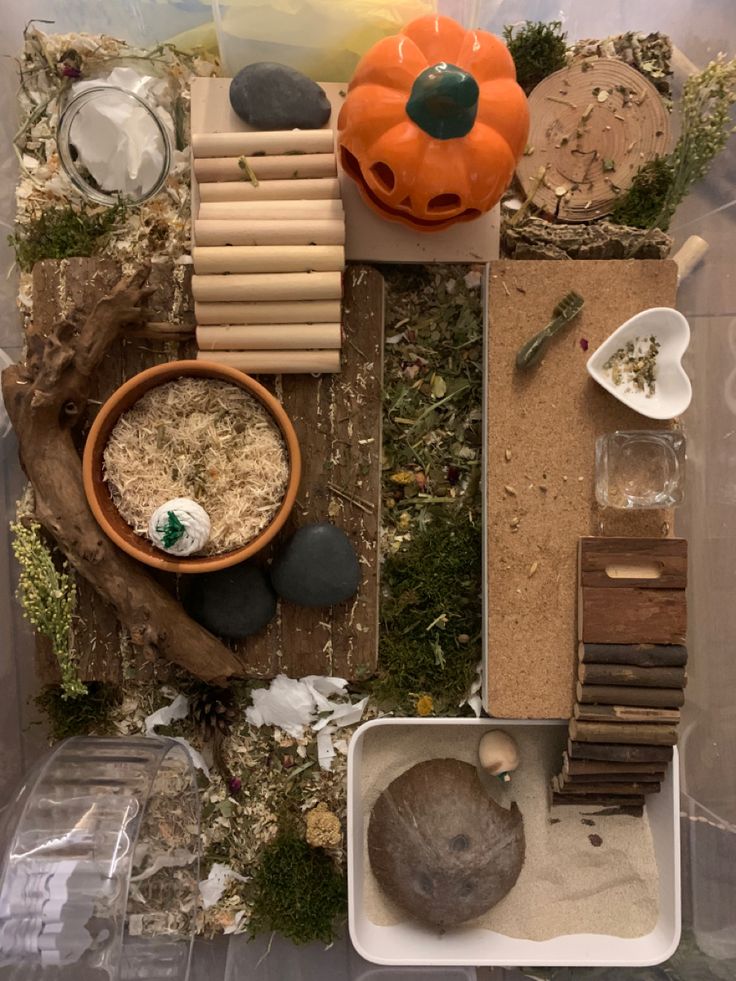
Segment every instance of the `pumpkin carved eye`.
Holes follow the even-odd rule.
[[[435,196],[428,202],[427,209],[431,212],[455,212],[459,209],[461,202],[459,195],[452,193],[446,193]]]
[[[392,192],[395,186],[396,180],[393,170],[385,162],[377,162],[371,166],[370,170],[378,184],[387,192]]]

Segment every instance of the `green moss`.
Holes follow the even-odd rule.
[[[48,718],[52,739],[56,742],[72,736],[93,734],[104,734],[108,730],[111,710],[119,701],[118,689],[108,684],[92,682],[87,685],[87,694],[73,697],[67,696],[61,686],[47,686],[35,700],[38,707]]]
[[[346,883],[329,856],[322,850],[312,848],[294,832],[287,831],[282,833],[262,850],[259,863],[253,877],[254,896],[250,927],[252,934],[275,931],[298,944],[320,941],[330,943],[334,936],[335,928],[346,911]]]
[[[645,164],[637,172],[627,193],[617,202],[610,219],[615,223],[638,228],[649,228],[656,225],[671,186],[673,177],[672,168],[668,158],[659,157]]]
[[[526,21],[521,27],[505,26],[503,30],[503,36],[515,63],[518,82],[527,94],[542,80],[566,65],[566,35],[561,29],[561,22],[555,21],[549,23]]]
[[[70,206],[49,208],[27,224],[19,225],[14,233],[8,237],[8,243],[14,249],[17,261],[22,270],[31,271],[35,263],[44,259],[61,259],[73,257],[90,257],[97,251],[102,241],[123,220],[126,210],[124,204],[120,203],[108,209],[92,211],[86,207],[76,209]]]
[[[382,704],[407,712],[415,712],[418,697],[430,694],[436,714],[456,714],[460,703],[466,695],[481,657],[481,530],[464,515],[455,511],[444,511],[415,536],[407,548],[386,560],[382,573],[383,602],[379,658],[380,675],[374,686],[376,695]]]

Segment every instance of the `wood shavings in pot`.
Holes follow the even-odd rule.
[[[141,536],[148,537],[149,516],[165,501],[175,498],[193,498],[203,507],[211,519],[211,535],[200,555],[220,554],[247,544],[271,522],[283,499],[289,475],[288,453],[281,434],[267,409],[253,396],[235,384],[206,378],[180,378],[150,390],[130,409],[121,415],[110,436],[104,454],[104,474],[112,498],[122,518]]]

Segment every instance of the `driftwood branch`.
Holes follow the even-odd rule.
[[[151,291],[142,286],[148,271],[144,269],[129,277],[123,277],[108,295],[98,301],[79,328],[71,321],[62,321],[50,333],[29,329],[27,360],[2,371],[2,393],[18,439],[21,464],[35,491],[35,518],[54,540],[71,565],[112,606],[134,642],[148,657],[163,656],[204,680],[221,682],[246,671],[234,653],[190,618],[176,600],[141,565],[114,546],[101,530],[88,507],[83,487],[81,463],[71,432],[85,411],[91,381],[110,345],[125,328],[139,328],[144,322],[142,305]]]

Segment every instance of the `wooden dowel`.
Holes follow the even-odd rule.
[[[639,745],[623,744],[585,743],[568,740],[568,754],[571,759],[583,759],[599,761],[634,762],[646,762],[667,763],[673,758],[672,746]]]
[[[604,782],[617,783],[630,783],[634,782],[642,784],[651,783],[660,784],[663,778],[663,774],[645,773],[635,774],[627,773],[603,772],[583,774],[572,774],[567,770],[563,769],[562,776],[569,783],[585,785]]]
[[[577,702],[585,703],[668,708],[681,707],[684,703],[685,698],[683,689],[638,688],[633,686],[608,686],[584,685],[577,682]]]
[[[286,245],[230,246],[208,247],[197,246],[191,249],[195,273],[203,275],[229,273],[337,271],[343,271],[345,264],[344,247],[339,245],[309,246]]]
[[[240,303],[195,303],[195,319],[199,325],[277,324],[296,323],[332,323],[341,321],[341,302],[337,300],[315,300],[302,302],[287,301],[280,302]]]
[[[672,258],[678,269],[678,283],[682,282],[700,263],[704,258],[709,249],[709,243],[701,237],[696,235],[691,235],[683,244],[677,252]]]
[[[340,199],[339,179],[335,178],[317,179],[300,179],[264,180],[259,182],[257,186],[248,180],[217,182],[204,182],[199,184],[199,202],[278,200]]]
[[[273,373],[277,374],[294,373],[334,373],[340,371],[340,351],[323,351],[280,351],[268,350],[270,351],[216,352],[199,352],[198,358],[230,366],[248,373]]]
[[[336,157],[331,153],[294,155],[248,158],[248,165],[258,181],[274,180],[294,180],[337,177]],[[238,156],[225,156],[205,159],[195,159],[193,163],[194,174],[198,182],[215,182],[248,181]]]
[[[677,724],[680,720],[680,710],[675,708],[636,707],[629,706],[586,704],[574,704],[574,718],[586,721],[638,722],[661,722]]]
[[[316,272],[312,273],[259,273],[245,274],[192,276],[191,287],[195,302],[223,302],[338,299],[342,296],[342,275],[338,272]]]
[[[571,784],[561,781],[555,792],[566,794],[620,796],[641,796],[660,792],[660,783],[609,783]]]
[[[334,133],[332,128],[309,130],[251,131],[211,133],[193,133],[191,140],[192,151],[195,158],[211,158],[233,156],[257,157],[264,155],[330,153],[334,152]]]
[[[641,667],[617,664],[589,664],[581,663],[578,669],[578,679],[582,684],[648,687],[681,689],[685,687],[686,681],[685,669],[681,667]]]
[[[650,645],[644,644],[630,645],[579,643],[578,648],[578,657],[580,662],[589,663],[618,664],[633,665],[645,667],[684,667],[687,662],[687,648],[681,645]]]
[[[254,246],[277,245],[343,245],[345,241],[345,222],[341,219],[308,219],[284,221],[281,222],[263,219],[248,221],[234,221],[222,220],[194,220],[194,239],[196,246]]]
[[[563,752],[563,772],[571,775],[580,776],[621,775],[641,778],[648,777],[659,778],[664,774],[665,764],[650,762],[631,762],[627,763],[616,761],[594,760],[580,760],[570,759],[568,752]]]
[[[232,351],[263,350],[283,350],[340,349],[342,330],[340,323],[329,324],[240,325],[202,326],[197,328],[196,337],[200,350],[228,350]]]
[[[677,743],[678,730],[676,725],[647,723],[618,723],[588,722],[572,719],[569,725],[570,740],[584,742],[597,742],[607,744],[617,743],[656,746],[673,746]]]
[[[643,796],[618,797],[611,795],[585,795],[565,794],[553,792],[551,796],[551,806],[570,806],[574,805],[587,806],[599,806],[643,808],[645,801]]]
[[[342,201],[338,199],[325,199],[323,200],[289,200],[285,201],[271,200],[231,202],[205,202],[200,205],[198,218],[202,220],[220,220],[239,221],[266,220],[284,222],[295,220],[344,220]]]

